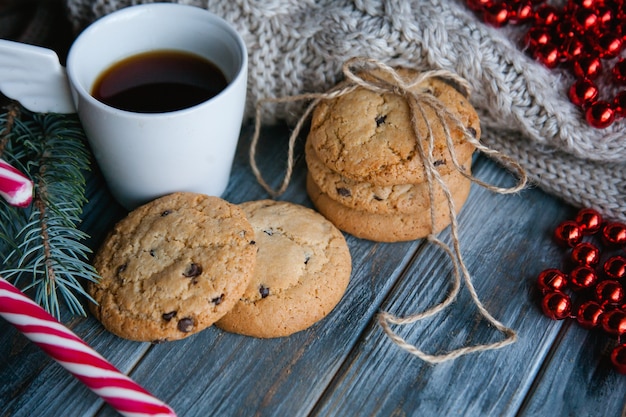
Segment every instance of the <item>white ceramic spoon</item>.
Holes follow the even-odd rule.
[[[40,113],[74,113],[76,110],[73,102],[65,69],[61,64],[56,53],[49,49],[31,45],[0,39],[0,90],[5,96],[18,101],[28,110]]]

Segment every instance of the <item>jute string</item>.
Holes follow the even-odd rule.
[[[516,332],[504,325],[490,314],[479,299],[461,253],[455,205],[450,190],[435,166],[433,123],[426,114],[426,108],[430,108],[436,116],[436,120],[443,127],[446,143],[455,169],[464,176],[479,185],[493,192],[504,194],[518,193],[527,185],[526,171],[513,159],[480,143],[473,133],[468,131],[456,115],[446,108],[432,93],[425,83],[432,78],[448,80],[470,92],[470,86],[467,81],[452,72],[444,70],[426,71],[407,81],[400,76],[394,68],[376,60],[356,57],[346,61],[343,66],[344,81],[324,93],[315,93],[276,98],[259,99],[256,106],[255,125],[249,154],[251,167],[259,183],[271,196],[276,197],[285,192],[291,179],[294,165],[294,145],[305,122],[316,105],[322,100],[330,100],[349,93],[358,88],[364,88],[379,94],[395,94],[405,99],[409,105],[412,125],[416,139],[416,148],[424,167],[429,192],[430,206],[431,231],[435,230],[436,215],[434,201],[435,183],[441,188],[447,201],[450,220],[452,248],[431,232],[426,238],[445,252],[453,267],[453,281],[451,290],[443,301],[423,312],[402,317],[383,311],[378,314],[378,323],[389,338],[402,349],[432,364],[448,361],[470,353],[501,348],[517,341]],[[391,325],[408,325],[432,316],[443,310],[455,300],[460,290],[462,276],[473,301],[482,316],[506,337],[502,341],[459,348],[442,354],[429,354],[410,343],[393,331]],[[311,101],[296,124],[289,138],[286,174],[278,189],[273,188],[264,180],[256,163],[256,154],[260,133],[262,107],[268,103],[284,103],[303,100]],[[456,158],[450,125],[462,131],[464,138],[480,151],[507,166],[517,176],[517,183],[511,187],[498,187],[484,182],[467,173]],[[418,128],[420,119],[426,127],[425,132]],[[383,78],[377,74],[384,74],[388,77]]]

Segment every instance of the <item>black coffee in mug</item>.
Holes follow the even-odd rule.
[[[98,100],[110,106],[123,110],[141,113],[159,113],[179,110],[199,104],[217,95],[226,87],[228,83],[222,71],[210,61],[197,55],[180,51],[160,50],[138,54],[117,62],[101,74],[96,81],[91,94]]]

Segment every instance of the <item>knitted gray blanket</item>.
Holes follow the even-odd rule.
[[[232,23],[243,36],[249,49],[249,80],[247,115],[252,116],[255,103],[259,98],[291,96],[305,92],[323,92],[336,84],[341,76],[341,66],[349,57],[362,56],[376,59],[391,65],[408,66],[423,70],[442,69],[453,71],[469,81],[473,89],[471,101],[480,115],[484,144],[510,156],[522,165],[536,185],[576,207],[593,207],[609,218],[626,222],[626,120],[622,119],[605,129],[595,129],[587,124],[579,109],[569,102],[567,91],[574,79],[565,72],[547,69],[527,56],[519,47],[520,28],[495,29],[484,24],[459,0],[176,0],[180,2],[206,8]],[[66,0],[69,15],[77,31],[100,16],[132,4],[153,2],[151,0]],[[264,123],[294,122],[303,111],[305,103],[267,105],[264,112]]]

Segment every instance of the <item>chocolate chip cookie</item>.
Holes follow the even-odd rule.
[[[245,292],[233,309],[217,322],[216,326],[227,331],[263,338],[283,337],[305,329],[328,315],[341,299],[348,284],[351,272],[351,256],[343,234],[331,223],[318,213],[306,207],[291,203],[268,200],[241,203],[255,234],[255,239],[258,250],[255,274]]]
[[[175,193],[158,199],[136,209],[114,227],[95,256],[94,265],[102,278],[100,282],[89,286],[89,292],[97,303],[89,306],[94,315],[111,332],[126,339],[155,342],[181,339],[208,327],[225,314],[236,304],[247,287],[255,267],[257,250],[254,240],[254,232],[244,213],[239,207],[219,198],[193,193]]]
[[[433,231],[431,225],[430,204],[426,205],[422,211],[410,213],[380,214],[369,212],[348,207],[333,199],[323,192],[312,179],[311,175],[307,175],[307,191],[317,210],[340,229],[354,236],[364,239],[382,242],[393,242],[414,240],[428,236],[431,232],[438,233],[450,224],[451,220],[447,199],[435,202],[435,230]],[[452,196],[455,207],[455,215],[459,212],[468,197],[471,185],[469,182],[457,183]]]
[[[308,139],[324,165],[350,179],[375,185],[415,184],[425,181],[424,167],[418,151],[418,140],[424,141],[428,131],[424,117],[420,114],[412,115],[406,98],[390,93],[381,94],[360,87],[352,92],[333,99],[320,102],[314,110]],[[480,125],[478,115],[464,94],[453,85],[440,79],[432,78],[412,88],[416,91],[428,91],[460,121],[462,125],[478,139],[480,135]],[[433,158],[440,174],[447,174],[454,169],[445,139],[444,129],[435,112],[430,106],[424,106],[426,118],[431,125],[434,139]],[[463,131],[452,123],[446,123],[449,127],[458,161],[466,162],[474,151],[474,146],[466,140]],[[399,69],[398,73],[409,81],[417,72],[407,69]],[[421,138],[416,137],[411,120],[414,115]],[[390,78],[385,74],[375,73],[383,78]]]

